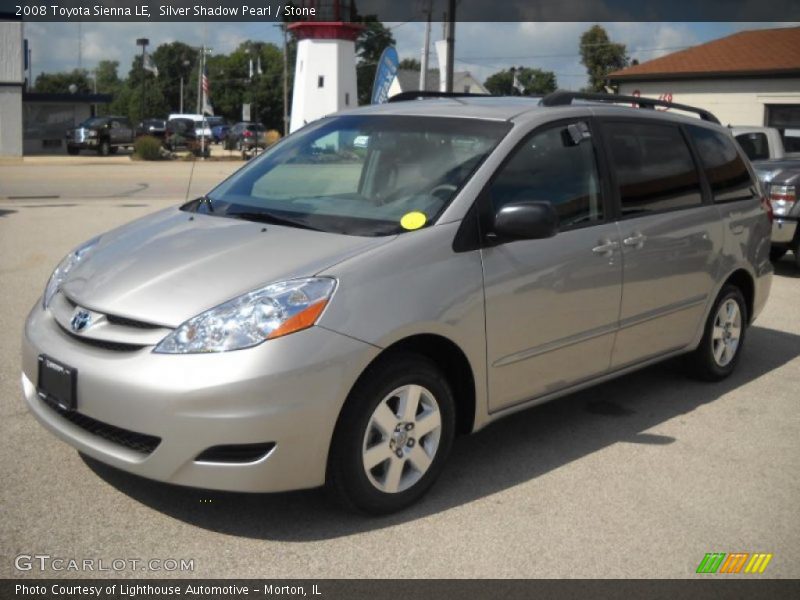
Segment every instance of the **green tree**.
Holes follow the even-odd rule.
[[[193,79],[196,85],[196,74],[199,57],[199,51],[186,44],[178,41],[159,45],[152,54],[152,59],[159,72],[155,82],[157,91],[162,95],[169,112],[178,112],[180,107],[180,87],[181,77],[184,81],[184,111],[189,112],[195,112],[197,89],[188,85],[189,80]]]
[[[356,41],[356,53],[358,57],[357,72],[358,101],[360,105],[370,104],[377,64],[384,49],[396,43],[391,31],[380,22],[372,14],[361,18],[361,22],[364,28]]]
[[[492,95],[543,95],[554,91],[558,88],[555,73],[535,68],[517,67],[500,71],[489,76],[483,84]],[[524,87],[523,92],[513,86],[515,73],[519,83]]]
[[[399,63],[398,68],[403,70],[420,71],[421,69],[421,64],[419,60],[412,58],[403,58]]]
[[[112,98],[118,95],[124,84],[120,79],[118,75],[119,61],[101,60],[97,65],[93,71],[93,86],[97,93],[104,94],[111,94]],[[106,104],[98,104],[96,113],[100,116],[112,114],[111,107]]]
[[[119,98],[112,103],[112,107],[116,113],[129,117],[133,123],[137,123],[146,118],[159,117],[166,117],[170,110],[170,106],[164,95],[162,87],[163,79],[142,68],[142,54],[137,54],[134,58],[123,91],[119,94]]]
[[[82,69],[74,69],[73,71],[61,73],[41,73],[37,76],[35,81],[34,90],[39,93],[71,93],[70,86],[75,84],[76,88],[75,93],[80,94],[86,94],[91,92],[92,86],[87,71]]]
[[[610,73],[628,66],[629,60],[625,45],[611,41],[605,29],[599,25],[594,25],[582,34],[580,40],[580,47],[581,61],[587,69],[589,80],[589,90],[597,92],[604,92],[607,77]]]

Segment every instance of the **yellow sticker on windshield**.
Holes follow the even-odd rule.
[[[424,226],[427,220],[426,214],[418,211],[413,211],[405,214],[401,219],[400,223],[403,228],[407,230],[415,230]]]

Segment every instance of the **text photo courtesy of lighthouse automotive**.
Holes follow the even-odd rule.
[[[15,458],[0,470],[7,483],[6,570],[12,577],[403,577],[573,577],[779,578],[793,576],[800,539],[791,519],[796,440],[792,407],[800,349],[795,304],[800,263],[797,193],[800,152],[800,26],[778,22],[457,21],[434,12],[433,3],[471,14],[472,2],[417,2],[410,18],[391,20],[364,1],[296,2],[307,12],[283,20],[270,13],[239,21],[222,14],[198,20],[175,2],[169,14],[76,20],[7,15],[0,22],[0,285],[10,333],[0,351],[1,390],[9,420],[0,449]],[[665,547],[663,569],[651,574],[645,558],[656,536]],[[89,560],[92,567],[62,573],[51,559],[63,562]],[[748,452],[770,455],[767,465],[744,464]],[[716,497],[726,506],[709,517],[707,504]],[[106,573],[94,567],[123,560]]]

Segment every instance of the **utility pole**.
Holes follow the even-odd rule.
[[[149,39],[145,38],[138,38],[135,43],[142,47],[142,61],[141,65],[142,73],[142,90],[141,103],[140,120],[145,119],[145,105],[146,83],[145,56],[146,52],[146,48],[149,43]]]
[[[449,93],[453,93],[454,60],[455,38],[455,12],[456,0],[449,0],[447,28],[447,33],[446,37],[447,45],[446,78],[446,86],[445,91]]]
[[[428,8],[425,12],[427,13],[427,19],[425,35],[421,61],[419,90],[426,91],[428,65],[431,27],[431,16],[432,8],[431,6],[432,0],[430,0]]]
[[[203,64],[205,53],[205,48],[201,47],[199,51],[198,70],[197,100],[196,105],[196,114],[200,114],[202,111],[202,84]]]
[[[283,24],[283,105],[283,134],[284,136],[288,135],[289,129],[288,106],[288,32],[286,26]]]

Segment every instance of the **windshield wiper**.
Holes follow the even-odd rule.
[[[288,217],[279,216],[272,213],[264,212],[236,212],[232,213],[226,213],[225,216],[229,217],[258,222],[289,226],[317,231],[323,231],[322,229],[312,226],[302,219],[295,219]]]

